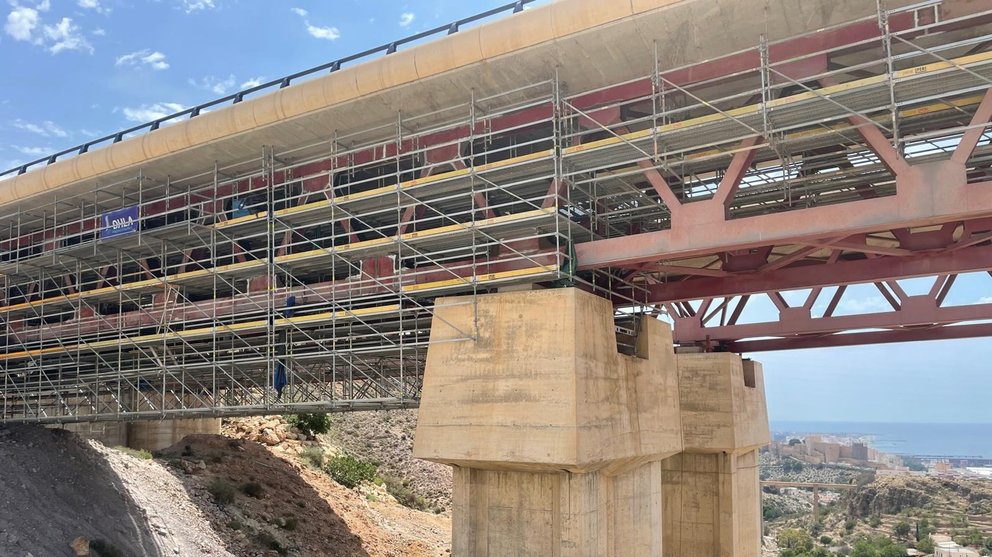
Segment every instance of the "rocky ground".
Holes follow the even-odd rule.
[[[225,422],[224,431],[231,436],[194,435],[148,459],[80,439],[67,431],[21,426],[0,428],[0,461],[5,465],[0,480],[0,554],[5,557],[50,557],[83,555],[89,546],[93,556],[291,556],[430,557],[450,554],[450,514],[413,510],[398,504],[383,486],[370,483],[349,489],[337,484],[326,472],[309,464],[300,453],[317,448],[331,454],[345,450],[330,441],[346,439],[355,454],[362,443],[350,441],[345,433],[311,438],[290,427],[283,418],[247,418]],[[383,420],[381,415],[351,426],[357,435],[371,435]],[[385,437],[362,455],[387,455]],[[379,461],[395,463],[387,470],[402,470],[403,457],[396,455]],[[438,493],[432,501],[448,501],[451,487],[424,493]],[[397,426],[389,435],[409,435],[405,426]]]
[[[143,508],[101,453],[93,449],[89,443],[66,431],[46,429],[33,426],[4,426],[0,431],[0,555],[12,557],[51,557],[77,555],[71,544],[83,552],[93,543],[100,546],[117,548],[124,555],[173,555],[172,550],[160,545],[161,540]]]
[[[326,436],[329,443],[355,455],[378,463],[381,472],[406,480],[410,488],[428,501],[438,510],[445,510],[450,507],[452,484],[452,473],[450,467],[412,458],[413,444],[417,415],[415,409],[384,412],[365,412],[345,413],[332,415],[332,431]]]
[[[934,527],[938,533],[957,535],[975,529],[987,538],[992,536],[992,481],[955,478],[901,475],[872,477],[868,472],[838,467],[805,466],[801,471],[783,472],[781,464],[770,455],[762,455],[762,478],[794,481],[844,483],[850,481],[859,484],[858,489],[836,494],[821,493],[821,523],[814,526],[812,519],[812,498],[810,493],[797,490],[764,490],[763,497],[765,544],[762,555],[771,556],[778,555],[773,538],[784,528],[798,528],[814,534],[816,540],[822,535],[831,539],[831,552],[842,552],[862,536],[879,536],[890,537],[903,544],[913,544],[913,537],[901,538],[894,535],[895,524],[907,521],[914,529],[918,523]]]

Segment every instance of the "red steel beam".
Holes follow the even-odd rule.
[[[785,337],[814,334],[832,334],[848,331],[946,325],[969,322],[992,321],[992,304],[979,304],[962,306],[938,307],[930,297],[916,296],[910,298],[901,309],[877,313],[811,318],[807,312],[798,308],[791,308],[781,313],[781,319],[777,321],[714,326],[701,326],[699,317],[676,320],[673,338],[679,343],[708,341],[715,342],[772,337]]]
[[[934,327],[912,328],[839,334],[802,336],[772,339],[733,341],[724,345],[727,349],[739,353],[833,347],[920,341],[975,338],[992,336],[992,323]]]
[[[672,260],[773,245],[814,244],[823,239],[901,228],[919,227],[992,216],[992,181],[967,185],[963,168],[939,164],[926,168],[912,167],[897,178],[897,194],[893,196],[859,200],[846,203],[728,220],[723,218],[722,206],[708,201],[683,206],[685,220],[674,219],[672,229],[581,243],[575,246],[580,269],[633,266],[662,259]]]
[[[649,304],[693,300],[710,297],[732,296],[872,282],[940,275],[974,272],[992,269],[992,246],[981,246],[962,250],[933,254],[925,254],[903,257],[887,257],[823,264],[809,264],[765,272],[739,273],[724,277],[702,277],[683,281],[646,285],[647,298],[644,302]]]

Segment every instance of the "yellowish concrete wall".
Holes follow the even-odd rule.
[[[756,449],[770,440],[761,365],[732,354],[674,354],[669,328],[658,320],[644,320],[636,358],[617,352],[612,306],[608,301],[572,288],[502,293],[478,297],[475,304],[461,297],[437,301],[413,455],[454,466],[452,555],[457,556],[574,556],[757,557],[760,549],[760,499]],[[477,340],[456,342],[472,334]]]
[[[718,557],[757,557],[760,553],[760,491],[757,469],[757,450],[740,453],[680,453],[661,462],[664,509],[664,557],[684,557],[704,555]]]
[[[546,557],[551,556],[660,556],[662,545],[661,525],[662,505],[662,490],[660,462],[655,460],[614,476],[601,472],[581,474],[554,472],[543,473],[491,470],[456,467],[454,471],[452,554],[458,556]]]
[[[762,446],[770,442],[762,369],[760,364],[730,353],[698,353],[694,354],[678,354],[679,385],[685,451],[700,452],[748,450]],[[745,386],[745,367],[754,376],[754,388]]]
[[[65,424],[57,427],[71,431],[83,438],[96,440],[108,447],[121,446],[127,446],[127,424],[123,422],[83,422]]]
[[[415,456],[454,465],[452,554],[456,556],[611,557],[660,556],[662,547],[662,459],[682,450],[676,363],[669,328],[658,320],[647,320],[639,339],[639,358],[618,354],[610,302],[573,288],[503,293],[479,297],[475,306],[455,297],[437,302],[414,449]],[[475,342],[442,342],[463,337],[466,331],[477,334]]]
[[[607,468],[615,471],[633,463],[664,458],[682,449],[675,361],[668,327],[658,320],[646,320],[640,359],[617,353],[611,306],[607,300],[573,289],[555,289],[480,296],[475,306],[462,297],[439,300],[432,329],[414,452],[416,457],[462,466],[527,470],[566,470],[584,472]],[[478,312],[478,338],[474,343],[446,342],[474,331],[476,307]]]
[[[701,555],[720,557],[756,557],[760,554],[761,522],[760,490],[757,449],[770,441],[761,364],[730,353],[678,354],[679,384],[685,452],[662,461],[662,483],[664,491],[664,557],[695,557]]]
[[[127,446],[136,449],[143,449],[151,451],[163,449],[173,445],[188,435],[195,434],[220,434],[221,422],[220,418],[199,418],[195,419],[184,419],[153,421],[140,421],[127,424]]]

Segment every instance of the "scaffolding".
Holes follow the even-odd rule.
[[[475,313],[477,296],[517,285],[576,286],[612,299],[618,308],[618,337],[636,345],[636,315],[664,311],[643,302],[646,285],[712,267],[718,257],[692,257],[638,270],[580,269],[575,244],[671,228],[672,206],[712,200],[741,153],[740,187],[724,202],[729,219],[893,195],[896,183],[886,161],[865,144],[863,135],[877,130],[909,160],[940,160],[967,131],[960,122],[973,113],[992,83],[992,36],[980,28],[992,12],[943,21],[934,1],[877,16],[880,38],[864,39],[786,58],[773,56],[786,41],[755,45],[759,62],[749,69],[690,82],[679,78],[692,68],[662,68],[659,56],[643,78],[593,91],[568,92],[556,76],[493,97],[477,98],[467,91],[464,104],[423,115],[396,114],[393,121],[369,130],[328,130],[326,141],[294,147],[259,145],[257,159],[221,162],[192,175],[157,181],[141,175],[78,195],[52,193],[46,202],[6,208],[0,217],[5,349],[0,358],[0,421],[59,422],[401,408],[417,405],[436,300],[446,296]],[[967,165],[976,181],[989,174],[992,147],[986,130]],[[443,342],[472,342],[476,330],[455,330]],[[889,19],[912,20],[893,31]],[[945,29],[967,29],[949,41]]]

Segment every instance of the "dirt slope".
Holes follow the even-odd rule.
[[[159,546],[143,512],[110,466],[87,442],[68,432],[31,426],[7,426],[0,429],[0,555],[7,557],[53,557],[74,555],[70,545],[77,536],[106,541],[127,555],[167,555]]]
[[[404,508],[385,497],[371,497],[339,485],[326,474],[303,463],[296,455],[303,444],[284,435],[283,424],[279,421],[272,426],[285,440],[270,446],[246,439],[234,439],[218,435],[193,435],[159,455],[180,478],[185,488],[233,553],[240,555],[270,554],[274,555],[384,557],[446,555],[450,533],[450,518]],[[228,502],[217,502],[218,485],[225,485],[233,492]]]

